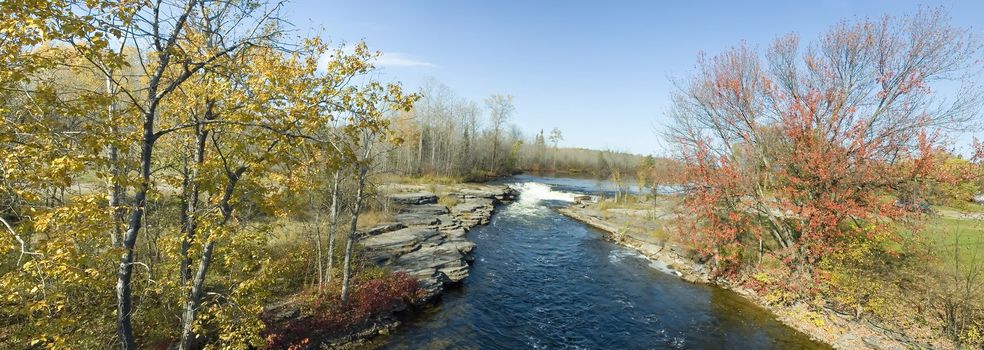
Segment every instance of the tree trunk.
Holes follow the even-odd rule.
[[[430,130],[431,138],[430,137],[431,151],[430,170],[434,173],[438,172],[439,167],[437,163],[437,147],[439,143],[437,137],[433,134],[435,134],[434,130]]]
[[[124,235],[122,243],[124,251],[118,269],[118,278],[116,286],[118,334],[120,338],[121,349],[125,350],[136,349],[136,345],[134,340],[131,320],[132,306],[132,293],[131,284],[135,254],[134,250],[138,235],[143,222],[143,215],[146,204],[146,199],[150,184],[152,155],[155,141],[154,131],[155,111],[150,109],[144,116],[143,131],[143,141],[140,159],[140,184],[136,192],[127,230]],[[155,96],[157,92],[152,92],[151,96]]]
[[[352,216],[350,220],[349,233],[346,241],[341,296],[342,305],[348,305],[349,297],[349,290],[351,274],[351,265],[353,246],[356,234],[358,220],[361,209],[362,211],[363,193],[365,185],[365,178],[368,171],[367,165],[360,165],[355,201],[352,211]]]
[[[338,218],[340,203],[340,195],[339,190],[341,178],[340,175],[342,169],[335,169],[332,188],[329,230],[328,235],[328,249],[327,264],[325,274],[327,275],[325,279],[326,283],[330,283],[333,275],[333,270],[335,243],[336,234],[338,229]]]
[[[185,227],[182,227],[183,235],[179,253],[181,259],[179,271],[182,285],[188,282],[191,277],[191,258],[188,254],[192,241],[196,233],[197,227],[197,213],[200,200],[200,186],[198,182],[198,172],[204,161],[205,153],[205,147],[208,135],[208,131],[201,125],[196,128],[196,141],[194,155],[194,164],[191,168],[187,180],[189,184],[189,193],[187,193],[186,219]],[[212,119],[207,116],[206,120]]]
[[[316,264],[317,268],[317,288],[320,294],[322,292],[324,284],[324,265],[322,241],[322,231],[320,215],[320,206],[316,206],[315,210],[316,214],[315,222],[314,223],[316,236],[315,239],[316,244],[317,260]]]
[[[206,235],[206,240],[198,270],[192,283],[192,287],[185,304],[182,319],[182,332],[179,345],[179,350],[187,350],[191,348],[194,336],[194,323],[196,318],[196,314],[201,302],[201,298],[206,275],[212,259],[212,254],[214,247],[214,241]],[[217,227],[223,226],[230,220],[233,208],[230,203],[231,199],[239,180],[248,167],[242,166],[233,172],[227,172],[228,180],[221,199],[219,203],[219,208],[222,214],[222,218]]]
[[[110,176],[108,187],[108,205],[111,215],[113,223],[113,228],[111,234],[111,243],[113,247],[119,247],[121,243],[120,238],[123,233],[122,220],[123,222],[123,214],[120,207],[122,194],[122,187],[120,184],[120,174],[118,149],[114,143],[110,143],[108,150],[109,176]],[[106,80],[107,93],[112,96],[116,92],[113,87],[112,70]],[[109,104],[108,111],[110,119],[116,114],[116,104],[115,99]],[[117,136],[117,127],[112,123],[110,123],[110,135],[115,139]]]
[[[494,133],[492,142],[493,144],[493,148],[491,157],[491,161],[490,170],[494,172],[496,169],[496,160],[498,141],[498,129],[496,129]]]
[[[423,148],[423,141],[425,133],[422,128],[418,142],[417,162],[416,165],[415,174],[420,174],[422,166]]]
[[[194,324],[197,312],[201,302],[201,297],[203,293],[203,287],[208,268],[212,259],[212,254],[214,247],[214,241],[209,240],[206,244],[204,248],[198,270],[195,276],[192,284],[192,288],[186,301],[182,318],[182,329],[179,347],[180,350],[187,350],[193,348],[195,335],[194,328]]]

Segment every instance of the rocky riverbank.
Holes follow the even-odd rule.
[[[358,243],[363,256],[373,263],[396,272],[404,272],[418,280],[422,295],[412,307],[422,307],[437,300],[445,289],[460,284],[469,274],[470,265],[474,260],[471,254],[477,246],[467,238],[467,231],[476,226],[488,224],[497,205],[513,201],[518,196],[518,192],[506,186],[474,184],[456,185],[387,185],[382,188],[387,202],[396,213],[391,222],[381,223],[361,233]],[[318,347],[326,349],[373,348],[372,338],[389,333],[400,324],[395,314],[404,310],[405,305],[385,315],[379,315],[363,326],[331,339],[323,339]]]
[[[423,304],[437,298],[446,286],[455,285],[467,277],[475,244],[466,238],[466,234],[473,226],[488,224],[496,205],[516,199],[517,191],[505,186],[483,185],[448,187],[445,196],[454,204],[450,207],[438,203],[439,196],[432,192],[420,190],[420,186],[391,186],[388,190],[395,191],[386,197],[394,205],[398,207],[394,222],[382,224],[368,231],[358,243],[372,262],[389,268],[396,272],[405,272],[419,280],[424,293]]]
[[[733,291],[771,311],[779,321],[805,334],[818,341],[831,345],[834,349],[905,349],[920,345],[909,343],[904,335],[885,330],[867,322],[857,320],[830,310],[814,311],[801,304],[790,306],[780,306],[772,305],[754,292],[743,287],[711,279],[708,267],[693,260],[687,249],[652,235],[653,216],[669,219],[673,214],[668,210],[651,209],[645,210],[617,209],[601,210],[595,203],[579,202],[568,207],[557,209],[561,214],[596,228],[606,233],[605,238],[621,245],[634,249],[665,268],[664,271],[676,275],[689,282],[714,284]]]

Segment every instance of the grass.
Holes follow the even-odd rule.
[[[938,206],[933,209],[941,215],[928,221],[924,231],[927,238],[938,247],[941,254],[952,254],[955,243],[963,248],[959,253],[968,259],[976,256],[979,260],[984,259],[984,221],[982,217],[984,213],[984,205],[973,203],[968,203],[957,208]]]
[[[629,195],[621,198],[623,199],[621,201],[616,203],[614,198],[606,198],[599,201],[595,205],[595,209],[602,211],[614,209],[643,210],[653,210],[653,200],[648,198],[642,198],[638,196],[633,196]],[[674,204],[671,202],[666,202],[662,201],[658,203],[660,207]]]
[[[459,199],[455,197],[445,195],[438,198],[438,204],[444,205],[445,206],[449,208],[451,208],[458,204],[459,204]]]
[[[969,218],[947,217],[940,217],[931,220],[927,225],[925,232],[926,237],[938,246],[941,253],[952,254],[954,245],[957,244],[961,246],[960,254],[969,259],[973,258],[976,255],[978,259],[984,259],[984,221]]]
[[[964,210],[970,212],[980,213],[984,213],[984,204],[971,203],[967,203],[964,209]]]
[[[410,176],[401,176],[394,175],[390,176],[386,176],[382,181],[388,183],[394,183],[416,185],[428,185],[435,184],[448,185],[464,183],[467,179],[460,176],[444,176],[432,175]]]

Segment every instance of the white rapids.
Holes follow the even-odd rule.
[[[519,201],[520,204],[534,205],[544,201],[553,201],[574,202],[577,194],[573,193],[557,191],[553,190],[550,186],[542,183],[530,182],[513,185],[514,188],[520,192]]]

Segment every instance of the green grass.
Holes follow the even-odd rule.
[[[951,256],[954,252],[954,245],[959,245],[960,249],[958,251],[961,256],[961,261],[967,261],[971,260],[976,256],[978,261],[984,261],[984,221],[970,218],[946,217],[941,217],[929,220],[923,234],[934,243],[938,251],[945,256]]]
[[[965,211],[970,212],[980,213],[984,213],[984,204],[970,203],[968,203],[964,209]]]

